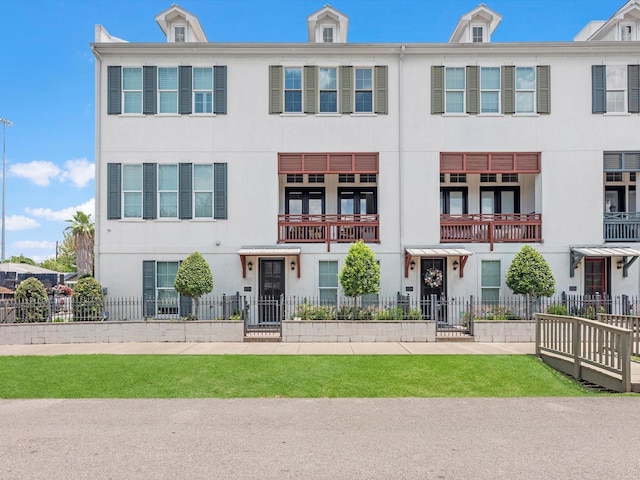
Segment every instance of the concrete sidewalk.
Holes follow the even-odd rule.
[[[0,345],[0,356],[32,355],[125,354],[182,355],[320,355],[328,354],[343,355],[416,355],[451,354],[535,354],[535,343],[493,343],[459,342],[409,343],[400,342],[374,343],[282,343],[273,342],[257,343],[252,342],[188,343],[178,343],[164,342],[162,343],[97,343],[18,345]]]

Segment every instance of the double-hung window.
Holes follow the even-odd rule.
[[[355,112],[366,112],[368,113],[373,112],[373,70],[370,68],[355,68]]]
[[[445,70],[445,102],[446,108],[445,113],[465,113],[465,67],[447,67]]]
[[[179,295],[174,286],[175,280],[179,266],[179,262],[156,262],[156,284],[157,306],[157,313],[160,315],[177,315],[179,311]]]
[[[289,112],[302,113],[302,68],[296,67],[290,68],[288,67],[284,69],[285,84],[284,93],[284,111]]]
[[[213,165],[209,164],[197,165],[193,165],[193,190],[194,218],[213,218]]]
[[[611,65],[606,67],[606,112],[626,112],[626,96],[627,74],[627,70],[626,66],[620,65]]]
[[[193,113],[212,113],[213,109],[213,69],[210,67],[193,67]]]
[[[472,43],[483,43],[484,41],[484,27],[482,26],[473,26],[472,29]]]
[[[142,165],[128,165],[126,164],[122,166],[122,191],[123,213],[123,218],[142,218],[143,180]]]
[[[178,166],[174,164],[172,165],[158,165],[158,188],[159,210],[159,218],[178,218]]]
[[[501,266],[499,260],[483,260],[481,263],[481,295],[483,303],[496,303],[499,301],[500,291],[500,284],[501,280],[500,271]]]
[[[533,67],[516,67],[515,72],[515,113],[535,113],[536,104],[535,100],[536,84],[536,69]]]
[[[337,113],[337,68],[320,68],[319,82],[320,90],[320,113]]]
[[[319,261],[319,300],[322,305],[337,305],[338,287],[338,261]]]
[[[326,27],[322,27],[322,39],[323,43],[333,43],[334,41],[334,27],[330,26]]]
[[[480,71],[481,78],[480,81],[481,88],[480,103],[481,103],[480,108],[481,113],[500,113],[500,94],[501,88],[500,67],[482,67]]]
[[[142,83],[143,81],[142,68],[136,67],[124,67],[122,70],[123,113],[127,114],[131,114],[135,113],[140,114],[142,113],[142,104],[143,94]]]
[[[178,113],[178,69],[175,67],[158,67],[158,112],[162,114],[173,113]]]

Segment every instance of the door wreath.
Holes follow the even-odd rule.
[[[431,288],[437,288],[441,286],[443,281],[443,274],[441,270],[434,268],[430,268],[425,271],[424,281],[427,286]]]

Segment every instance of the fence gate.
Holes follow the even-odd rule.
[[[282,323],[285,313],[285,308],[284,295],[277,297],[261,297],[250,299],[244,299],[244,330],[245,336],[249,335],[258,336],[262,334],[272,336],[274,335],[281,336],[282,327]]]
[[[423,306],[422,308],[425,319],[436,321],[436,337],[466,337],[473,334],[473,315],[469,314],[468,309],[465,309],[465,304],[455,300],[442,296],[432,295],[423,299]]]

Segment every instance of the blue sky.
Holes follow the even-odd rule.
[[[328,3],[349,17],[349,43],[402,42],[447,42],[460,16],[483,2],[504,18],[492,37],[492,42],[570,41],[590,20],[606,20],[624,4],[622,0],[254,0],[0,0],[4,20],[0,50],[0,118],[8,118],[15,125],[6,129],[6,257],[23,254],[39,262],[55,255],[56,241],[62,241],[66,222],[78,210],[94,214],[94,61],[89,45],[94,39],[94,26],[101,23],[111,35],[133,42],[165,42],[164,36],[153,18],[175,2],[197,16],[210,42],[307,42],[306,17]]]

